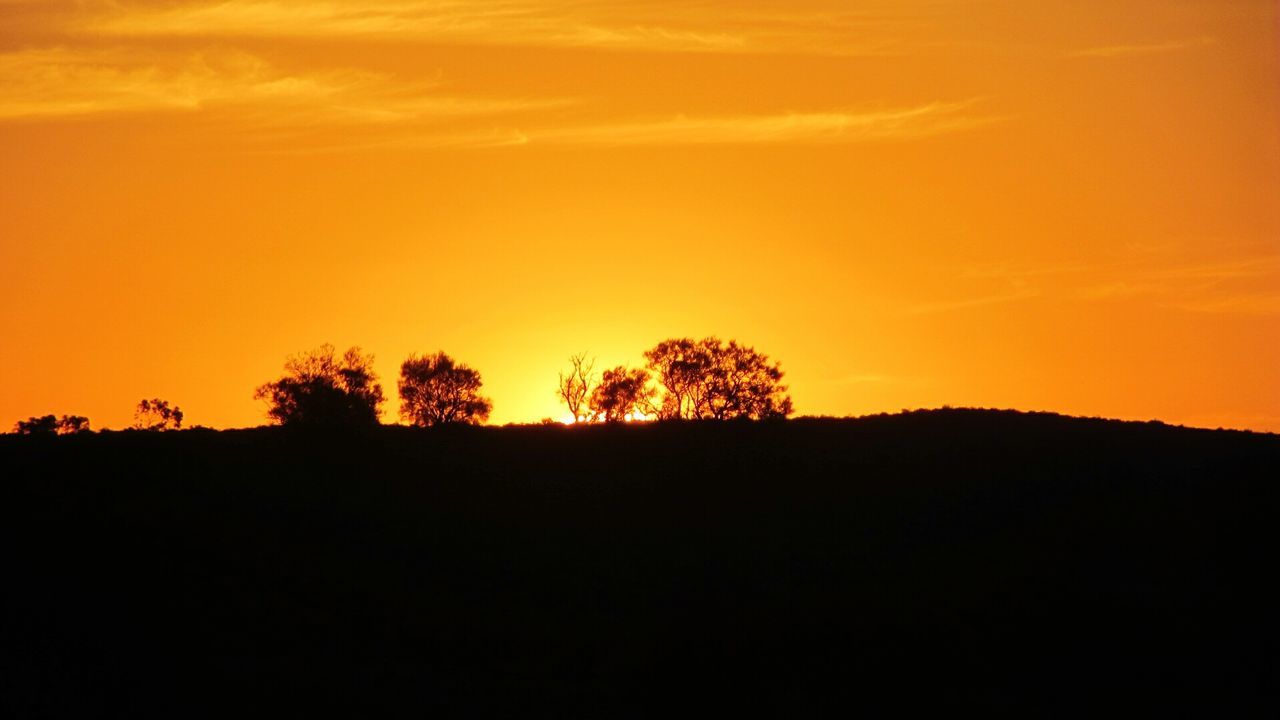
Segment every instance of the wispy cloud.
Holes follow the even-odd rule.
[[[1254,312],[1268,312],[1280,307],[1280,289],[1272,290],[1268,288],[1280,288],[1280,256],[1262,255],[1235,259],[1194,261],[1143,258],[1142,262],[1131,262],[1100,266],[1092,274],[1106,278],[1092,283],[1081,277],[1073,288],[1076,296],[1092,300],[1107,300],[1125,298],[1148,298],[1162,305],[1213,312],[1249,311]]]
[[[1217,38],[1209,36],[1153,43],[1120,44],[1085,48],[1068,53],[1068,57],[1081,57],[1104,58],[1142,56],[1187,50],[1217,44]]]
[[[342,123],[370,124],[418,121],[442,118],[497,115],[566,104],[563,100],[496,99],[447,95],[427,83],[406,84],[375,74],[350,70],[289,73],[274,67],[252,54],[230,51],[169,56],[133,50],[96,50],[49,48],[0,53],[0,119],[97,115],[113,113],[155,111],[195,111],[234,106],[251,112],[257,122],[288,121],[305,124]]]
[[[1129,289],[1131,296],[1146,298],[1157,305],[1193,312],[1262,315],[1280,315],[1280,255],[1263,255],[1222,261],[1207,261],[1192,263],[1180,263],[1167,267],[1157,267],[1133,272],[1134,281]]]
[[[1216,297],[1210,297],[1175,299],[1168,301],[1165,305],[1190,312],[1215,314],[1219,313],[1272,316],[1280,315],[1280,291],[1274,292],[1259,292],[1243,294],[1226,294]]]
[[[540,147],[608,147],[722,145],[836,144],[913,139],[966,130],[998,122],[1002,118],[964,113],[971,103],[937,103],[910,108],[858,112],[850,111],[699,117],[679,116],[668,119],[635,121],[626,119],[579,124],[559,118],[554,124],[531,119],[528,128],[503,128],[490,123],[444,132],[433,131],[409,132],[376,140],[370,145],[427,149],[450,148]],[[325,150],[343,150],[340,145]]]
[[[838,385],[858,385],[879,384],[892,382],[898,379],[891,376],[879,374],[855,374],[857,373],[831,379],[829,384]]]
[[[452,93],[440,82],[409,81],[354,69],[286,71],[252,54],[232,50],[179,54],[128,48],[104,49],[47,48],[0,53],[0,120],[91,117],[125,113],[213,114],[244,129],[236,137],[250,144],[257,129],[260,139],[271,140],[277,131],[341,126],[353,130],[280,145],[280,152],[307,153],[373,148],[471,148],[532,145],[551,146],[605,146],[829,144],[917,138],[972,129],[1000,119],[971,111],[975,102],[941,102],[898,108],[696,117],[683,115],[660,119],[592,118],[591,108],[571,99],[486,97]],[[257,148],[271,152],[270,141]]]
[[[867,20],[858,16],[822,14],[754,14],[744,10],[732,13],[702,3],[658,4],[620,1],[510,0],[373,0],[356,4],[329,0],[203,0],[151,7],[111,2],[88,3],[91,11],[80,21],[81,30],[114,36],[287,37],[327,37],[400,39],[457,44],[549,46],[684,52],[794,52],[831,55],[894,54],[892,41],[867,38]]]
[[[1029,289],[1015,291],[926,303],[909,306],[902,311],[908,315],[925,315],[1015,302],[1035,297],[1040,293]]]
[[[1011,291],[980,297],[974,300],[923,306],[930,311],[993,302],[1027,293],[1073,301],[1098,302],[1141,302],[1149,305],[1192,312],[1273,315],[1280,315],[1280,255],[1246,245],[1230,247],[1222,243],[1214,243],[1214,252],[1234,252],[1235,256],[1224,259],[1198,256],[1194,248],[1167,246],[1133,247],[1114,257],[1092,261],[1066,261],[1023,264],[1004,262],[972,264],[959,269],[959,277],[989,285],[993,281]]]
[[[1170,267],[1153,269],[1150,274],[1158,279],[1194,281],[1211,284],[1232,280],[1280,274],[1280,255],[1262,255],[1249,257],[1193,263],[1180,263]]]
[[[622,122],[551,129],[527,134],[528,141],[555,144],[622,146],[631,145],[703,145],[707,144],[842,143],[923,137],[971,129],[997,122],[1000,118],[969,113],[972,102],[943,103],[939,102],[913,107],[884,110],[822,112],[704,117],[679,116],[674,118],[635,122]]]

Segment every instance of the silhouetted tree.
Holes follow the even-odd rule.
[[[144,399],[139,402],[134,414],[134,429],[152,431],[176,430],[181,429],[184,415],[179,407],[170,405],[168,401],[157,398],[149,400]]]
[[[590,399],[590,407],[594,418],[608,422],[618,422],[626,420],[630,416],[634,418],[651,407],[654,391],[650,384],[650,376],[647,370],[640,368],[630,370],[622,365],[612,369],[605,370],[599,383],[595,388]]]
[[[686,338],[664,341],[645,353],[648,364],[662,389],[661,397],[655,408],[660,419],[756,419],[785,418],[794,412],[791,400],[781,382],[783,375],[780,366],[752,348],[733,341],[725,343],[713,336],[699,341]]]
[[[570,357],[570,370],[560,372],[557,394],[573,416],[576,423],[591,419],[587,404],[595,383],[594,372],[594,360],[588,361],[584,352]]]
[[[275,381],[264,384],[255,391],[255,398],[267,400],[269,406],[267,414],[274,422],[288,426],[313,427],[353,427],[378,425],[381,405],[383,401],[383,391],[372,368],[373,356],[362,354],[359,347],[351,347],[339,358],[333,345],[325,344],[318,349],[288,358],[285,365],[286,375]]]
[[[711,363],[704,348],[698,343],[690,339],[674,339],[664,341],[644,353],[647,363],[662,391],[660,400],[655,408],[660,419],[691,419],[697,417],[697,409],[704,391],[703,383]]]
[[[89,431],[90,423],[87,417],[72,415],[64,415],[59,418],[51,414],[43,416],[33,416],[26,420],[17,422],[14,429],[16,433],[26,435],[66,435]]]
[[[83,416],[73,415],[63,415],[58,421],[57,433],[61,435],[83,433],[91,431],[89,418]]]
[[[52,435],[56,434],[58,426],[57,417],[53,415],[47,415],[45,416],[33,416],[24,421],[18,421],[15,426],[15,432],[19,434],[28,435]]]
[[[457,363],[443,352],[433,355],[411,356],[402,364],[398,388],[401,399],[401,417],[413,425],[423,427],[454,423],[479,424],[487,420],[492,408],[492,402],[479,394],[482,382],[479,372],[463,364]]]
[[[705,396],[705,412],[715,419],[747,418],[752,419],[770,419],[785,418],[794,412],[792,401],[786,392],[788,388],[781,383],[784,374],[777,362],[770,362],[767,356],[732,340],[723,345],[713,338],[703,341],[714,361]]]

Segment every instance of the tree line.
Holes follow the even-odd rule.
[[[617,422],[629,419],[683,420],[780,419],[793,414],[793,404],[782,381],[783,375],[780,365],[752,348],[731,340],[726,343],[713,336],[699,341],[686,338],[663,341],[643,354],[647,363],[641,368],[616,367],[605,370],[597,377],[594,371],[595,362],[582,353],[569,357],[570,367],[560,373],[557,394],[576,422]]]
[[[585,352],[569,357],[570,367],[559,373],[556,394],[576,423],[614,423],[630,420],[761,420],[786,418],[794,412],[780,365],[752,348],[737,342],[710,337],[700,340],[685,338],[665,340],[644,353],[644,367],[616,366],[597,375]],[[353,346],[340,355],[332,344],[286,358],[283,375],[256,388],[254,397],[267,403],[266,415],[273,424],[294,427],[355,427],[379,425],[385,396],[373,367],[374,356]],[[456,424],[482,424],[488,420],[494,404],[482,394],[481,373],[442,352],[427,355],[411,355],[401,365],[397,387],[400,398],[400,418],[409,425],[421,427]],[[136,408],[133,429],[153,431],[181,429],[184,415],[180,408],[160,399],[143,399]],[[23,434],[67,434],[91,430],[86,417],[49,415],[18,422],[14,431]]]
[[[339,356],[334,346],[326,344],[315,350],[290,357],[286,362],[284,376],[258,387],[253,396],[268,403],[267,415],[272,422],[285,426],[352,427],[378,425],[385,394],[373,370],[373,356],[354,346]],[[426,427],[444,424],[480,424],[488,420],[493,403],[481,394],[481,373],[441,352],[430,355],[412,355],[402,363],[398,385],[401,400],[400,417],[410,425]]]
[[[148,431],[178,430],[183,428],[184,413],[179,407],[159,398],[151,399],[144,398],[135,406],[134,421],[129,429]],[[34,416],[17,422],[14,427],[15,434],[48,436],[55,435],[69,435],[92,432],[91,424],[88,417],[77,415],[66,415],[58,416],[50,414],[42,416]]]

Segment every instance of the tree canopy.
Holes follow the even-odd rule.
[[[33,416],[24,421],[20,420],[16,424],[14,430],[17,434],[28,435],[65,435],[86,432],[90,432],[90,422],[87,417],[75,415],[64,415],[60,417],[51,414],[43,416]]]
[[[640,417],[664,420],[690,420],[771,419],[786,418],[794,412],[780,365],[753,348],[733,340],[724,342],[714,336],[703,339],[677,338],[663,341],[644,353],[647,367],[631,369],[621,366],[605,371],[597,382],[583,354],[572,356],[570,370],[560,372],[557,394],[574,416],[575,421],[616,421]]]
[[[176,405],[171,406],[169,402],[162,399],[156,398],[151,400],[143,399],[138,403],[134,416],[134,429],[151,431],[174,430],[181,429],[184,416],[183,411]]]
[[[58,434],[63,435],[91,432],[90,421],[88,417],[76,415],[62,415],[59,419],[57,425],[57,430]]]
[[[594,360],[587,360],[587,354],[583,352],[570,357],[570,368],[566,371],[560,371],[557,389],[557,396],[565,405],[576,422],[591,420],[591,412],[589,405],[596,382],[594,372]]]
[[[785,418],[794,412],[792,402],[781,381],[784,374],[779,365],[753,348],[731,340],[726,343],[713,336],[700,341],[684,338],[663,341],[645,353],[647,365],[660,387],[655,413],[662,419],[768,419]]]
[[[629,369],[624,366],[619,366],[605,371],[590,398],[590,407],[594,418],[608,422],[620,422],[649,412],[654,391],[650,384],[650,373],[643,368]]]
[[[446,424],[478,424],[486,421],[492,409],[492,401],[480,395],[482,380],[479,372],[455,360],[441,351],[433,355],[411,356],[402,364],[398,387],[401,400],[401,417],[413,426],[425,427]]]
[[[379,424],[380,406],[384,399],[382,389],[373,370],[373,355],[364,355],[358,347],[352,347],[339,357],[333,345],[326,344],[317,349],[291,357],[285,363],[286,374],[279,379],[259,386],[254,397],[268,402],[267,414],[272,421],[287,426],[324,427],[349,427],[370,426]]]
[[[570,356],[570,368],[559,373],[556,393],[576,422],[617,422],[627,420],[757,420],[786,418],[794,412],[780,364],[749,346],[711,336],[700,340],[681,338],[666,339],[644,352],[645,367],[629,368],[621,364],[596,375],[594,362],[585,352]],[[332,344],[288,357],[282,376],[255,389],[254,398],[266,401],[268,418],[275,424],[306,427],[375,427],[380,421],[383,389],[374,370],[374,357],[353,346],[340,355]],[[481,373],[442,352],[428,355],[410,355],[401,365],[398,385],[401,418],[413,426],[487,423],[493,402],[482,394]],[[133,429],[153,431],[183,428],[184,411],[164,399],[142,399],[135,408]],[[87,417],[46,415],[17,422],[14,432],[31,435],[71,434],[90,430]]]

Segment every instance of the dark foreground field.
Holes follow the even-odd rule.
[[[797,717],[945,706],[1075,717],[1083,711],[1274,717],[1280,705],[1277,569],[1280,437],[1009,413],[946,411],[848,421],[571,429],[551,427],[428,432],[386,427],[366,434],[311,436],[276,430],[91,435],[48,439],[0,437],[3,584],[0,603],[0,714],[7,717],[254,716],[532,716],[641,717],[744,713]]]

